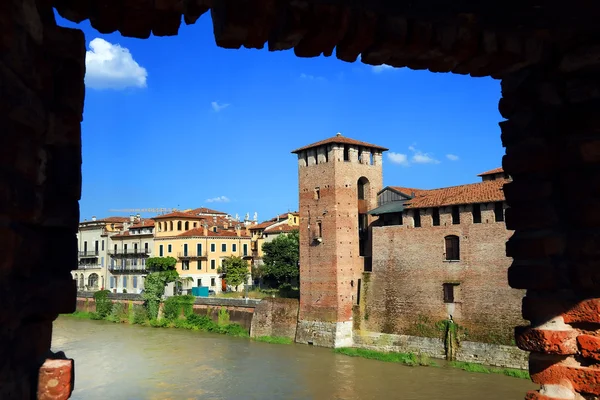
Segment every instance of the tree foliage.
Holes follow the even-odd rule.
[[[149,317],[153,319],[157,317],[161,299],[164,294],[165,287],[168,283],[176,281],[179,277],[179,273],[174,269],[177,261],[174,257],[154,257],[146,259],[146,266],[150,273],[146,277],[144,283],[144,291],[143,296]]]
[[[299,257],[299,231],[295,230],[287,234],[280,235],[270,242],[264,243],[262,247],[263,251],[263,260],[264,264],[261,268],[260,273],[268,285],[276,287],[281,287],[286,284],[290,284],[299,277],[299,269],[298,265]]]
[[[247,281],[250,274],[249,269],[249,265],[246,260],[245,260],[240,257],[233,256],[223,259],[223,267],[220,269],[223,275],[226,280],[227,284],[236,288],[241,284]]]
[[[108,298],[109,290],[101,290],[94,293],[94,297],[96,308],[96,313],[100,319],[102,319],[109,315],[112,311],[113,305],[112,301]]]

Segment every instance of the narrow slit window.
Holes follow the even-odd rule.
[[[460,224],[460,211],[459,206],[453,206],[452,209],[452,224]]]
[[[497,202],[494,205],[495,222],[500,222],[504,221],[504,212],[503,203],[501,202]]]
[[[317,222],[317,237],[322,238],[322,222]]]
[[[314,190],[314,198],[315,200],[319,200],[321,196],[320,191],[320,187],[316,187]]]
[[[432,225],[435,226],[439,226],[440,224],[440,217],[439,208],[433,208],[432,213]]]
[[[344,147],[343,154],[344,161],[350,161],[349,148],[346,144]]]
[[[419,209],[415,209],[414,211],[413,209],[414,227],[421,227],[421,218],[420,211]]]
[[[481,208],[480,204],[473,204],[472,207],[472,211],[473,223],[481,223]]]

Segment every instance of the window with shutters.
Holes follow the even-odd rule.
[[[444,283],[443,286],[443,297],[444,303],[454,303],[457,301],[456,297],[457,293],[454,292],[458,288],[459,284],[457,283]]]
[[[452,235],[445,237],[445,259],[448,261],[455,261],[460,260],[459,237]]]

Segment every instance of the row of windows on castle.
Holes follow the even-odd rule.
[[[384,226],[393,225],[403,225],[403,218],[404,214],[412,216],[413,220],[413,227],[422,227],[422,215],[421,211],[426,209],[411,209],[413,210],[408,210],[404,213],[395,213],[389,216],[384,215],[382,221]],[[475,224],[482,223],[482,213],[481,204],[472,204],[471,207],[472,222]],[[495,202],[493,210],[494,212],[494,222],[504,222],[504,209],[503,202]],[[451,222],[453,225],[457,225],[461,223],[461,215],[459,206],[451,206]],[[431,215],[431,226],[440,226],[441,224],[439,208],[433,208]]]
[[[352,162],[350,152],[353,151],[358,152],[357,161],[362,164],[375,165],[375,155],[381,156],[381,152],[371,150],[347,145],[343,145],[343,154],[342,158],[344,162]],[[310,149],[303,152],[300,157],[304,161],[302,165],[305,166],[309,166],[313,160],[315,165],[329,162],[330,153],[331,147],[316,149]]]
[[[188,244],[183,244],[183,251],[181,255],[182,257],[192,256],[191,252],[188,251]],[[195,255],[200,256],[204,253],[202,253],[203,248],[202,243],[197,243],[196,251]],[[243,256],[248,256],[248,244],[244,243],[242,246],[242,252]],[[231,250],[232,254],[236,254],[238,250],[237,243],[231,243]],[[165,253],[164,245],[160,244],[159,247],[159,257],[163,257]],[[226,254],[228,248],[227,243],[221,243],[221,252]],[[216,243],[210,243],[210,253],[216,253]],[[172,253],[172,245],[167,243],[166,253]]]

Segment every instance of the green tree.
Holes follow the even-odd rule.
[[[299,257],[299,231],[295,230],[287,234],[283,234],[276,237],[273,241],[264,243],[262,247],[264,253],[263,258],[264,265],[261,267],[260,272],[263,278],[269,286],[281,287],[286,284],[290,284],[299,277],[299,269],[298,265]]]
[[[248,262],[240,257],[232,256],[224,259],[222,268],[220,270],[226,280],[227,284],[236,288],[241,284],[246,282],[250,274]]]
[[[179,277],[179,273],[174,269],[177,261],[174,257],[153,257],[146,260],[146,267],[149,272],[144,282],[144,291],[143,296],[149,317],[152,319],[156,318],[158,314],[158,310],[165,288],[168,283],[176,281]]]

